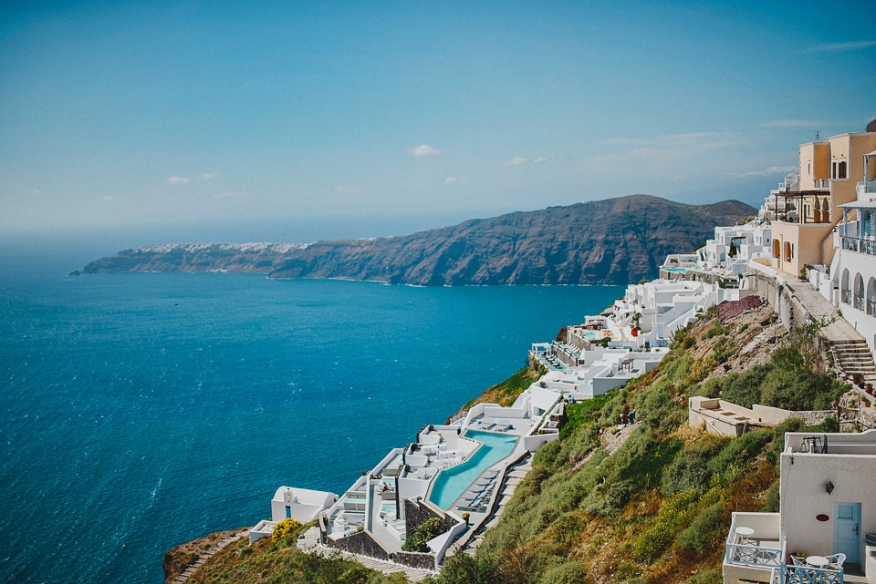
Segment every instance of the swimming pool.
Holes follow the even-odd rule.
[[[597,331],[583,331],[582,334],[583,337],[589,339],[596,339],[602,336],[601,334],[596,332]]]
[[[465,433],[465,437],[481,442],[482,446],[467,460],[461,464],[440,472],[435,479],[429,496],[429,500],[443,509],[448,509],[483,471],[508,456],[513,450],[518,440],[517,436],[469,430]]]
[[[665,271],[672,273],[686,273],[688,269],[684,268],[664,268]]]

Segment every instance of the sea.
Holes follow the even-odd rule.
[[[16,278],[14,270],[0,273],[0,527],[5,542],[0,548],[0,581],[20,583],[162,583],[162,555],[171,547],[218,530],[249,526],[270,516],[270,501],[278,486],[295,486],[341,493],[392,448],[411,442],[422,425],[443,422],[467,401],[524,366],[531,343],[553,340],[562,325],[582,322],[585,315],[598,313],[624,292],[622,287],[463,287],[427,288],[344,281],[281,281],[256,275],[161,273],[78,276],[31,272]]]

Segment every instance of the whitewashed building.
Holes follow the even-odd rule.
[[[780,513],[733,513],[723,564],[723,580],[725,584],[752,582],[817,582],[822,583],[863,582],[876,583],[876,455],[876,429],[859,434],[837,433],[787,433],[780,463]]]

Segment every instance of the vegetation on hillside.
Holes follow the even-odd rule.
[[[449,559],[432,584],[606,583],[611,582],[708,584],[721,582],[720,565],[732,511],[778,511],[778,462],[785,432],[803,430],[803,422],[795,418],[775,428],[753,430],[736,439],[713,436],[687,426],[687,399],[694,395],[719,395],[741,401],[769,401],[778,405],[829,406],[844,387],[820,371],[815,351],[810,350],[811,335],[791,335],[767,361],[739,373],[725,374],[724,367],[738,357],[737,341],[752,333],[748,324],[720,325],[713,313],[677,335],[670,352],[659,367],[612,394],[567,407],[568,420],[559,440],[547,444],[533,456],[533,468],[517,488],[500,519],[473,556],[463,553]],[[260,541],[251,547],[242,542],[229,546],[197,572],[195,583],[329,582],[364,583],[404,582],[403,575],[386,576],[349,561],[301,553],[294,545],[300,530],[294,530],[276,542]],[[541,373],[529,366],[476,400],[509,403]],[[623,411],[637,410],[637,424],[620,448],[609,455],[602,442],[617,433]],[[818,429],[835,432],[837,423],[831,419]]]
[[[518,487],[498,525],[489,531],[475,555],[451,558],[435,583],[528,583],[605,582],[706,584],[721,581],[720,565],[732,511],[778,511],[778,462],[785,432],[803,430],[802,420],[791,420],[775,428],[754,430],[737,439],[713,436],[687,426],[687,398],[705,392],[728,390],[740,379],[763,394],[787,398],[785,387],[803,395],[801,404],[829,404],[844,387],[801,357],[800,338],[797,334],[776,350],[769,364],[751,373],[723,375],[702,383],[724,360],[722,353],[736,351],[734,337],[736,325],[722,326],[713,315],[677,335],[671,351],[658,368],[619,391],[569,408],[569,421],[560,440],[546,445],[534,456],[533,469]],[[601,445],[600,436],[615,431],[623,409],[636,410],[640,423],[620,449],[609,456]],[[836,421],[830,420],[823,430],[836,430]],[[708,351],[693,351],[699,345]]]

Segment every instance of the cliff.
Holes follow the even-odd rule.
[[[736,200],[706,205],[687,205],[645,195],[631,196],[466,221],[460,224],[398,237],[299,244],[168,244],[123,251],[88,264],[83,273],[170,271],[222,271],[265,274],[273,278],[348,279],[431,286],[454,285],[624,284],[657,277],[658,268],[667,254],[693,249],[713,234],[716,225],[733,224],[757,210]]]

